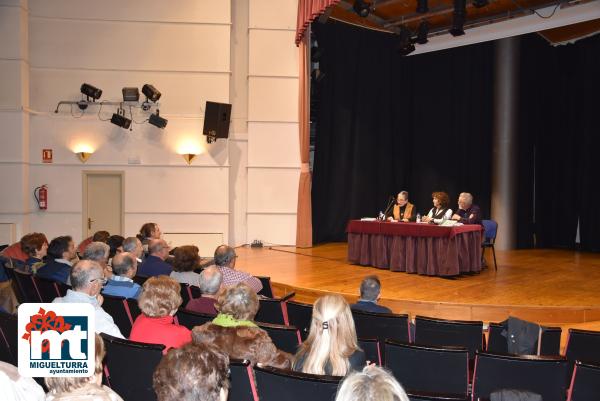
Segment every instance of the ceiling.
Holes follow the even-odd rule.
[[[353,9],[354,0],[342,0],[328,11],[324,18],[330,18],[374,29],[398,33],[401,26],[405,26],[414,33],[423,19],[429,23],[429,36],[446,34],[452,25],[454,4],[454,0],[427,0],[429,12],[421,14],[416,12],[417,0],[364,0],[372,5],[372,9],[367,18],[360,17]],[[554,0],[488,0],[488,4],[479,8],[475,7],[472,0],[466,0],[466,21],[464,25],[467,36],[470,28],[527,16],[537,12],[540,17],[549,17],[556,6],[561,9],[589,2],[593,0],[560,1]],[[552,43],[560,44],[575,40],[592,35],[600,31],[600,19],[547,30],[539,33]]]

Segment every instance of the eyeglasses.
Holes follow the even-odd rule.
[[[98,281],[103,287],[107,282],[108,280],[106,278],[102,277],[99,278],[91,279],[90,282]]]

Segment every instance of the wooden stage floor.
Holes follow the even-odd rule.
[[[510,315],[541,323],[574,327],[600,328],[600,255],[596,254],[557,250],[535,250],[497,251],[498,271],[491,266],[480,273],[452,278],[429,277],[349,264],[346,243],[330,243],[306,249],[291,247],[256,248],[242,247],[237,249],[238,258],[236,268],[257,275],[271,276],[276,294],[280,296],[291,291],[296,291],[295,301],[312,302],[323,293],[334,292],[342,294],[353,303],[356,299],[360,283],[363,277],[370,274],[377,274],[382,282],[382,294],[380,303],[390,307],[394,312],[462,320],[502,321]],[[488,262],[492,260],[490,253],[487,257]]]

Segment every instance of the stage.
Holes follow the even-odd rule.
[[[600,330],[600,254],[555,250],[535,250],[497,251],[498,271],[494,270],[491,254],[485,256],[490,266],[480,273],[449,278],[422,276],[348,264],[346,243],[330,243],[306,249],[291,247],[237,248],[238,257],[236,268],[257,275],[270,276],[276,295],[281,296],[292,291],[296,292],[295,301],[312,303],[321,293],[334,292],[344,295],[351,303],[356,300],[360,283],[363,277],[370,274],[377,274],[382,282],[382,293],[380,303],[391,308],[394,312],[462,320],[502,321],[509,315],[549,325],[586,328]]]

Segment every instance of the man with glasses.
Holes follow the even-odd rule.
[[[149,254],[145,259],[138,269],[138,275],[148,277],[161,275],[165,275],[169,276],[173,270],[172,266],[165,262],[165,260],[169,255],[170,248],[164,239],[151,239],[148,246]]]
[[[95,308],[95,331],[108,334],[115,337],[124,338],[118,327],[115,324],[113,319],[101,306],[103,302],[103,298],[100,293],[103,286],[108,280],[104,278],[103,269],[97,262],[89,260],[81,260],[71,269],[70,278],[72,289],[69,289],[64,297],[58,297],[53,300],[53,303],[89,303]]]

